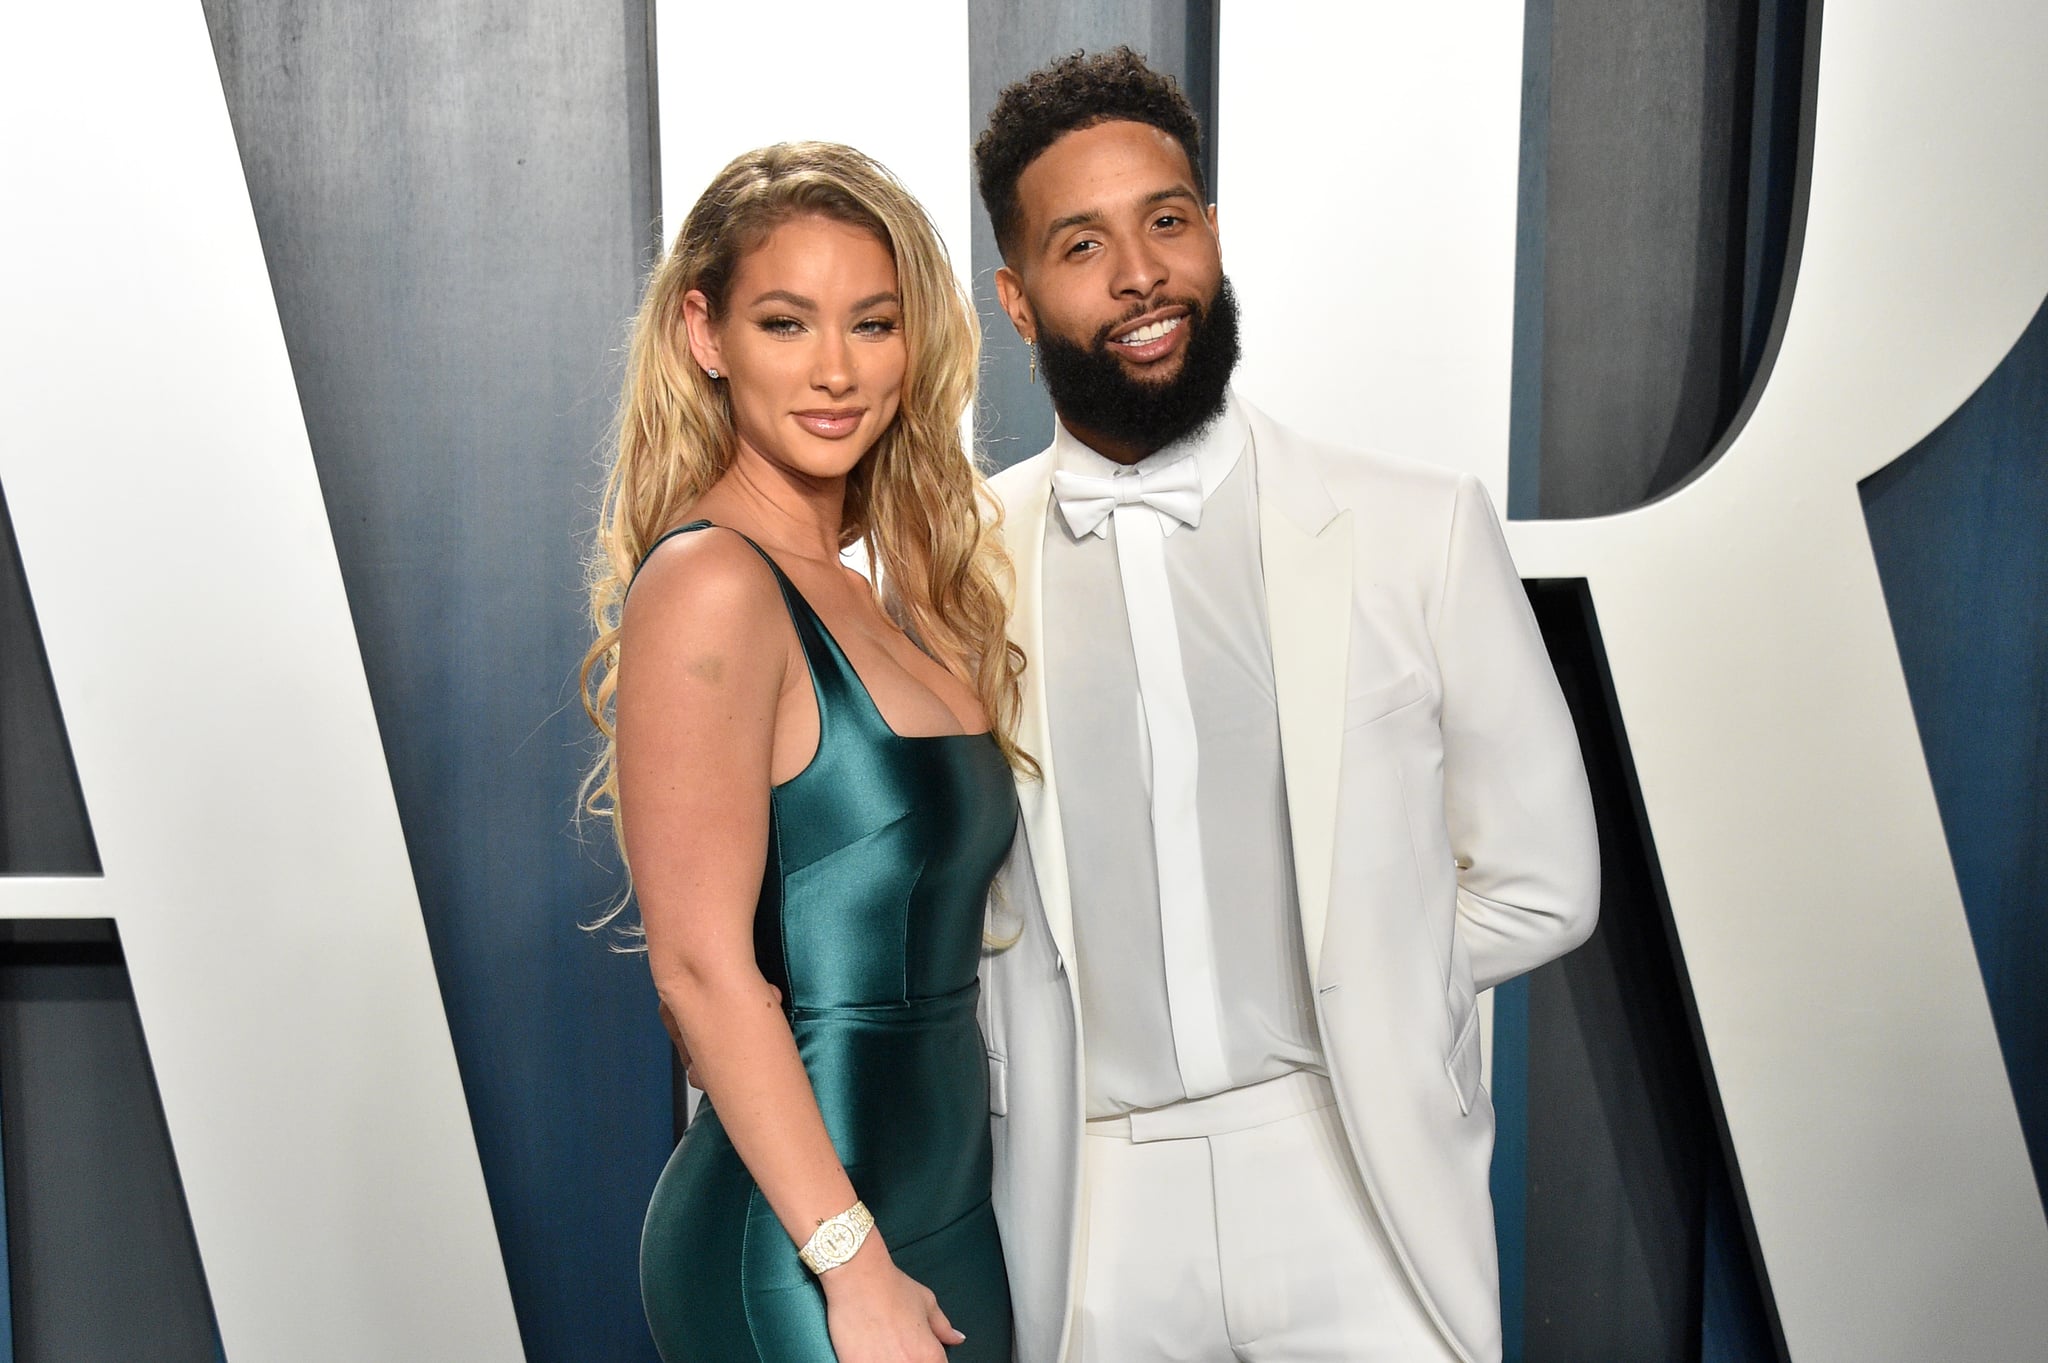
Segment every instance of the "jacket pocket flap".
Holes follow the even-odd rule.
[[[1347,697],[1344,712],[1344,728],[1351,729],[1372,722],[1421,699],[1427,692],[1421,673],[1410,671],[1391,682]]]

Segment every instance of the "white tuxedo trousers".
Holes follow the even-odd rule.
[[[1088,1122],[1085,1146],[1088,1222],[1077,1363],[1450,1363],[1453,1358],[1398,1266],[1356,1173],[1328,1080],[1305,1071],[1173,1106]]]

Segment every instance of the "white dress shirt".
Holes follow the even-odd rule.
[[[1256,483],[1248,423],[1234,397],[1211,427],[1127,467],[1103,458],[1057,425],[1054,469],[1072,477],[1148,480],[1183,460],[1195,461],[1202,495],[1193,525],[1127,497],[1110,514],[1076,515],[1081,535],[1059,509],[1048,515],[1044,551],[1045,672],[1053,758],[1060,772],[1087,1064],[1087,1116],[1102,1117],[1196,1098],[1323,1065],[1296,906],[1273,669],[1260,571]]]

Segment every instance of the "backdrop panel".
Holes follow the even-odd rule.
[[[1864,508],[1909,691],[2038,1185],[2048,1189],[2048,913],[2048,663],[2048,305],[1984,383],[1959,410],[1909,453],[1862,483]]]
[[[371,11],[350,3],[272,4],[209,0],[208,14],[428,932],[527,1354],[533,1360],[652,1359],[638,1300],[637,1227],[673,1132],[667,1051],[643,965],[578,928],[619,890],[604,826],[580,842],[572,825],[575,786],[590,752],[573,676],[591,632],[579,587],[625,328],[654,236],[646,6],[558,0],[508,7],[470,0]]]
[[[339,571],[203,14],[197,6],[126,5],[11,11],[0,63],[0,147],[21,211],[0,220],[0,290],[10,313],[0,344],[0,477],[105,874],[0,880],[0,916],[112,918],[117,923],[207,1281],[229,1357],[511,1359],[521,1351],[450,1039]]]
[[[1510,533],[1523,572],[1589,577],[1703,1029],[1790,1353],[1794,1359],[2010,1358],[2031,1351],[2048,1325],[2048,1237],[1864,527],[1857,482],[1900,455],[1957,408],[2007,352],[2048,289],[2048,95],[2035,75],[2048,52],[2048,17],[2027,5],[1895,3],[1829,10],[1819,46],[1810,189],[1796,285],[1776,361],[1748,419],[1721,458],[1671,496],[1635,512],[1584,522],[1517,522]]]

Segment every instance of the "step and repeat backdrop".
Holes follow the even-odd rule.
[[[1492,999],[1488,1073],[1501,1125],[1494,1172],[1509,1360],[2002,1360],[2032,1355],[2048,1327],[2048,645],[2048,10],[2003,0],[1521,0],[1472,6],[928,0],[876,5],[444,0],[414,4],[20,6],[0,27],[0,820],[0,1360],[652,1360],[636,1283],[639,1217],[686,1107],[643,963],[581,929],[621,888],[605,828],[578,826],[574,790],[591,755],[574,676],[588,634],[580,586],[626,325],[647,267],[709,176],[739,150],[788,137],[850,141],[889,164],[925,202],[981,306],[986,340],[976,438],[992,467],[1042,448],[1052,414],[994,297],[995,243],[973,192],[967,148],[1002,86],[1061,53],[1127,42],[1179,78],[1203,116],[1228,268],[1245,314],[1241,391],[1289,425],[1475,472],[1492,491],[1579,723],[1602,820],[1605,902],[1592,943]]]

